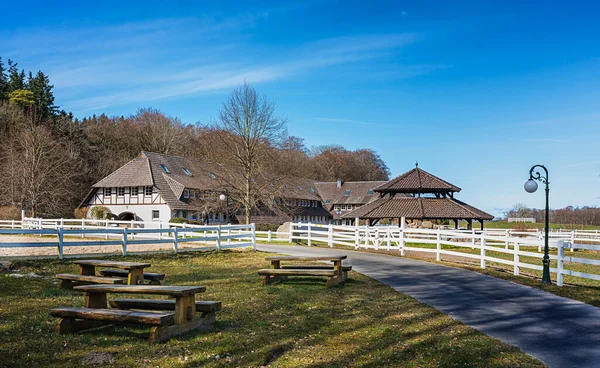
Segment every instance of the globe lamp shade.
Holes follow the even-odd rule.
[[[533,193],[538,189],[538,185],[536,181],[532,179],[530,179],[525,183],[524,187],[525,191],[526,191],[529,193]]]

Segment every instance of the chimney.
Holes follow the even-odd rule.
[[[343,182],[342,182],[341,178],[338,178],[337,181],[337,188],[340,189],[341,187]]]

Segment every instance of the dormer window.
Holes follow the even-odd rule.
[[[350,196],[350,192],[352,191],[349,190],[345,190],[344,195],[345,196]]]
[[[315,193],[315,190],[311,187],[309,187],[309,190],[313,193]]]
[[[190,194],[189,190],[187,189],[186,188],[183,192],[183,197],[184,199],[188,199]]]
[[[331,199],[326,199],[325,203],[328,204],[330,204],[331,203]]]
[[[146,186],[145,189],[145,196],[151,196],[153,192],[153,187],[151,186]]]
[[[170,172],[167,167],[163,164],[160,164],[160,166],[162,169],[166,174],[170,174]]]
[[[194,176],[192,174],[187,168],[183,167],[182,169],[186,175],[190,176],[190,177]]]
[[[373,195],[374,193],[373,189],[369,189],[367,193],[369,195]]]
[[[300,185],[296,186],[300,189],[299,190],[303,191],[303,189]]]
[[[216,179],[216,177],[214,173],[210,172],[209,171],[209,175],[212,179]]]

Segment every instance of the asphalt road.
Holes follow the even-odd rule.
[[[388,285],[398,291],[411,296],[476,329],[517,347],[546,363],[550,367],[600,367],[600,309],[583,303],[551,294],[533,288],[470,271],[399,257],[346,250],[299,246],[257,245],[258,250],[291,255],[309,255],[344,254],[348,256],[347,264],[352,265],[353,270],[368,276]]]

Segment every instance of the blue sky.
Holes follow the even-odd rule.
[[[221,102],[230,94],[233,87],[246,81],[277,102],[277,113],[287,117],[289,134],[303,137],[308,147],[336,143],[349,148],[372,148],[380,154],[395,176],[410,170],[418,160],[420,167],[463,188],[458,198],[497,215],[518,202],[543,208],[543,193],[527,194],[522,188],[532,164],[544,164],[550,169],[551,207],[600,205],[600,6],[593,2],[441,1],[382,2],[320,1],[296,2],[182,2],[50,2],[34,1],[5,3],[0,14],[0,56],[18,61],[21,68],[46,71],[54,85],[57,104],[79,117],[104,112],[111,115],[129,115],[141,107],[155,107],[188,123],[207,123],[216,118]]]

